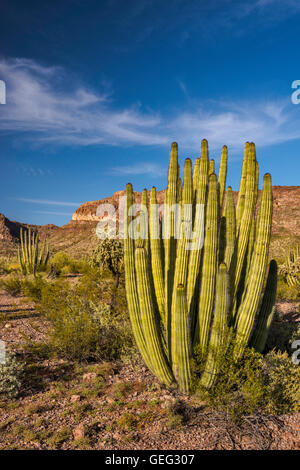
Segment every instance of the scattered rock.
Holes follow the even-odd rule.
[[[78,440],[84,438],[85,436],[85,428],[83,423],[81,423],[73,429],[73,434],[74,440]]]
[[[8,329],[12,327],[13,326],[9,323],[7,323],[3,326],[7,329]]]
[[[72,395],[70,399],[71,403],[79,402],[81,398],[80,395],[79,395],[73,394],[75,395]]]
[[[85,373],[83,376],[83,382],[90,382],[94,380],[97,376],[97,374],[93,372],[89,372],[91,373]]]

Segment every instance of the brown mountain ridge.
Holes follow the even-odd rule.
[[[19,239],[20,227],[31,227],[38,230],[40,238],[49,240],[51,251],[55,252],[62,250],[74,255],[85,255],[91,252],[98,242],[95,229],[98,222],[101,218],[97,214],[97,208],[104,204],[112,204],[118,214],[119,197],[124,195],[126,191],[117,191],[112,196],[103,199],[84,203],[75,211],[70,222],[64,226],[60,227],[51,224],[40,226],[11,221],[2,214],[0,214],[0,254],[2,255],[8,252],[12,254],[15,252]],[[271,255],[279,258],[283,257],[287,246],[291,246],[300,241],[300,186],[273,186],[273,197],[274,205],[271,248]],[[157,192],[159,205],[164,201],[164,190]],[[140,203],[141,193],[136,192],[136,201]],[[238,192],[234,192],[236,199]]]

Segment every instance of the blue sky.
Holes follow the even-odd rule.
[[[0,105],[1,211],[10,219],[39,224],[54,223],[60,226],[70,220],[73,211],[83,202],[103,198],[124,187],[130,180],[136,190],[165,187],[170,145],[175,139],[178,143],[181,163],[188,156],[194,158],[198,155],[202,138],[208,138],[211,155],[218,161],[223,143],[229,146],[229,184],[238,189],[244,141],[248,140],[256,142],[261,175],[270,170],[275,185],[300,185],[300,105],[291,104],[292,82],[300,78],[299,62],[300,40],[299,32],[300,4],[298,0],[191,1],[187,0],[62,0],[58,1],[2,0],[0,24],[0,79],[6,82],[6,105]]]

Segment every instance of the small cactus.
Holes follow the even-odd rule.
[[[35,276],[37,272],[45,270],[48,264],[49,258],[49,249],[45,241],[40,251],[39,250],[39,242],[37,233],[29,229],[24,229],[20,228],[20,239],[21,245],[18,249],[18,259],[21,270],[24,275],[31,274]]]
[[[300,286],[300,245],[297,245],[295,249],[291,249],[289,250],[284,263],[280,267],[279,272],[283,275],[286,282],[289,286]]]

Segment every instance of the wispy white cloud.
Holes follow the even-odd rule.
[[[34,143],[45,143],[55,145],[72,145],[81,146],[105,144],[110,145],[168,145],[176,139],[184,150],[199,150],[201,138],[206,137],[209,141],[211,148],[218,148],[225,143],[233,150],[240,149],[245,141],[253,140],[260,146],[271,145],[300,138],[300,109],[291,103],[288,89],[286,101],[262,100],[224,102],[220,101],[201,102],[197,103],[193,100],[188,100],[185,110],[173,110],[168,115],[157,112],[144,112],[141,106],[133,104],[130,108],[117,109],[109,96],[89,90],[81,86],[77,86],[67,72],[58,67],[45,67],[31,60],[26,59],[0,60],[0,75],[8,84],[7,105],[0,107],[0,131],[18,133],[18,137],[26,137]],[[135,169],[128,167],[118,167],[113,171],[125,174],[134,171],[138,174],[159,172],[159,168],[149,165],[137,165]],[[68,84],[68,92],[62,86],[63,82]]]
[[[29,203],[45,205],[63,206],[78,207],[81,203],[76,202],[58,201],[49,200],[30,198],[25,198],[19,197],[21,198],[14,198],[14,199],[22,202]]]
[[[0,125],[2,131],[25,132],[34,132],[40,141],[79,145],[102,144],[116,145],[121,143],[158,144],[164,143],[164,138],[150,131],[160,124],[160,119],[157,115],[143,113],[137,105],[127,109],[114,110],[107,95],[96,93],[82,87],[74,86],[72,91],[72,79],[59,67],[44,67],[31,60],[26,59],[0,60],[0,74],[7,84],[7,105],[0,107]],[[66,92],[62,90],[62,83],[67,84],[70,91]]]
[[[42,214],[49,215],[66,216],[70,216],[74,215],[72,213],[64,212],[48,211],[36,210],[38,211],[33,211],[31,212]]]
[[[139,175],[143,174],[155,175],[159,175],[163,174],[164,168],[162,166],[155,164],[145,162],[143,163],[137,163],[132,165],[124,166],[120,166],[111,168],[110,173],[116,175]]]

